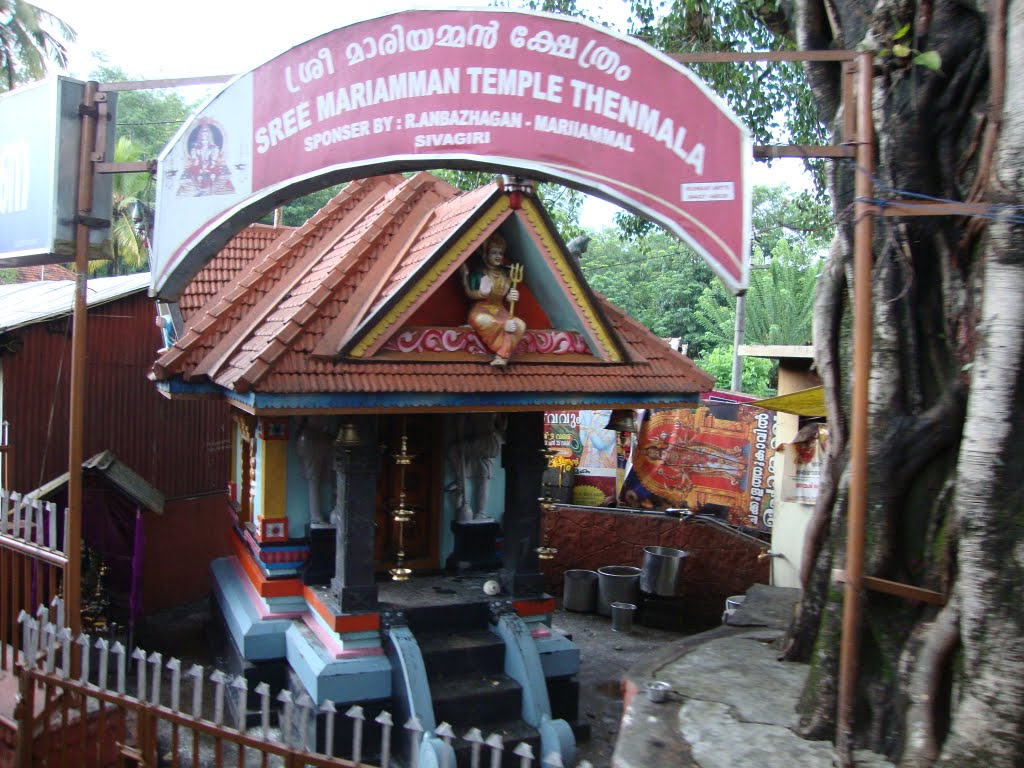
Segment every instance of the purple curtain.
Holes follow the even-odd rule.
[[[137,619],[141,618],[143,611],[143,571],[145,543],[144,517],[141,509],[136,509],[134,540],[131,563],[131,581],[129,603],[129,616],[130,626],[134,626]]]

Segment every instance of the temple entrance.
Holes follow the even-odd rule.
[[[441,492],[444,424],[442,416],[434,414],[411,414],[400,416],[384,417],[380,423],[382,452],[375,504],[374,568],[380,573],[396,566],[400,540],[405,553],[404,566],[417,571],[439,569],[439,538],[443,501]],[[413,518],[403,524],[395,520],[392,511],[401,505],[414,511]],[[412,457],[408,464],[395,463],[402,450],[403,434],[406,438],[404,451]]]

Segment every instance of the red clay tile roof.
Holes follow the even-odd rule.
[[[578,281],[585,296],[568,297],[567,301],[586,304],[586,330],[611,337],[623,361],[610,363],[598,356],[563,358],[551,355],[515,360],[502,370],[490,366],[490,356],[459,354],[376,355],[376,346],[368,345],[361,360],[345,352],[371,329],[384,327],[392,335],[439,285],[451,277],[461,261],[438,262],[444,254],[455,253],[455,241],[470,252],[504,220],[518,212],[494,204],[505,199],[496,183],[465,194],[430,174],[420,173],[407,180],[394,174],[351,183],[303,226],[275,238],[270,228],[241,232],[197,277],[182,295],[190,300],[185,333],[154,365],[153,379],[198,385],[212,383],[229,392],[300,396],[346,395],[426,397],[436,404],[486,404],[488,396],[514,392],[521,403],[543,405],[567,400],[633,403],[679,401],[713,386],[713,380],[681,354]],[[552,232],[558,258],[570,263],[560,239]],[[424,296],[409,297],[415,288]],[[258,243],[268,244],[257,255]]]
[[[195,311],[199,309],[227,283],[278,238],[292,231],[293,227],[277,227],[261,224],[252,224],[236,234],[216,256],[210,260],[184,290],[179,300],[179,307],[187,326]]]
[[[14,282],[21,283],[43,281],[70,280],[73,281],[76,279],[74,272],[62,265],[56,264],[48,264],[35,266],[21,267],[16,267],[16,278]]]

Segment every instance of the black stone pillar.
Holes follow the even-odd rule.
[[[516,597],[536,597],[543,594],[543,576],[539,569],[539,562],[536,550],[540,543],[541,512],[539,500],[542,490],[542,478],[547,465],[543,440],[544,428],[542,412],[510,413],[501,461],[505,472],[505,504],[503,522],[505,537],[504,561],[501,576],[503,591]]]
[[[377,482],[380,465],[380,455],[377,449],[377,417],[344,417],[342,421],[356,424],[361,444],[351,448],[338,447],[336,459],[339,487],[338,496],[343,502],[343,510],[336,509],[332,516],[337,527],[337,538],[334,577],[330,583],[342,610],[346,613],[376,610],[378,602],[378,591],[374,576],[374,525]]]

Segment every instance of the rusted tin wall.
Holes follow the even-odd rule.
[[[226,485],[230,450],[227,406],[221,401],[170,401],[159,394],[146,376],[161,344],[152,301],[142,292],[89,310],[88,327],[84,457],[108,449],[169,498],[222,492]],[[71,321],[69,317],[25,327],[14,331],[22,340],[20,351],[4,354],[4,418],[10,422],[10,488],[24,493],[68,470],[68,408],[71,337]]]

